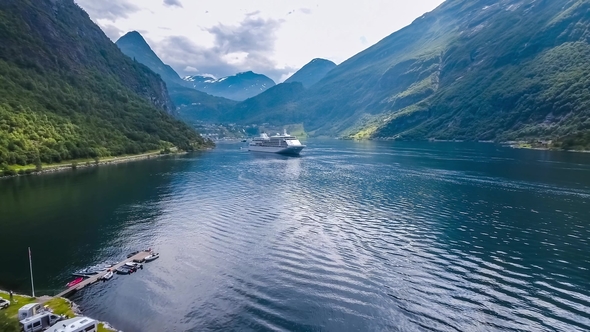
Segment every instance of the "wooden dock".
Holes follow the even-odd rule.
[[[74,293],[79,290],[80,290],[101,280],[103,276],[108,272],[105,271],[86,279],[75,286],[71,287],[56,295],[53,297],[66,297]],[[113,271],[122,266],[126,263],[134,261],[142,261],[148,256],[153,253],[149,251],[141,251],[135,255],[120,262],[109,269]]]

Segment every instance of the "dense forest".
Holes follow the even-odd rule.
[[[55,1],[45,0],[8,0],[0,2],[0,103],[0,166],[54,163],[69,159],[88,158],[133,154],[174,146],[186,150],[201,148],[211,143],[204,140],[192,129],[172,116],[175,107],[170,100],[164,82],[148,68],[124,55],[72,0]]]

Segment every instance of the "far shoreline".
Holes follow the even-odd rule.
[[[377,141],[418,142],[441,143],[473,143],[494,144],[515,149],[532,150],[556,152],[590,153],[590,150],[566,149],[555,147],[543,146],[539,146],[529,142],[523,141],[503,141],[499,142],[487,140],[470,140],[450,139],[446,140],[442,139],[432,139],[408,140],[396,138],[354,138],[345,136],[336,138],[341,140],[364,141]]]
[[[0,180],[5,179],[24,176],[44,175],[52,173],[70,171],[74,171],[80,169],[90,168],[108,165],[113,165],[131,162],[146,160],[168,156],[172,156],[185,155],[189,153],[188,151],[173,151],[166,153],[160,150],[134,155],[130,155],[110,157],[101,159],[91,160],[92,159],[68,161],[64,163],[44,165],[41,170],[37,171],[34,165],[30,165],[24,166],[18,170],[14,170],[17,174],[3,175],[0,170]],[[194,150],[196,151],[207,151],[213,148],[204,148],[206,149]]]

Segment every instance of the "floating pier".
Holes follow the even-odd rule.
[[[101,280],[103,276],[107,273],[107,271],[103,271],[86,279],[75,286],[71,287],[56,295],[53,297],[66,297],[80,290]],[[146,257],[153,253],[150,251],[142,251],[118,263],[109,269],[113,271],[122,266],[126,263],[136,261],[144,261]],[[52,299],[48,298],[47,300]]]

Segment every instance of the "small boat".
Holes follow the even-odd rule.
[[[101,273],[112,267],[115,264],[107,263],[102,263],[104,264],[99,264],[79,270],[71,274],[74,276],[79,277],[81,277],[88,278],[100,273]]]
[[[125,268],[121,267],[115,270],[116,273],[119,274],[125,275],[133,273],[132,272],[132,270],[130,269]]]
[[[85,279],[82,277],[80,277],[70,282],[66,285],[69,289],[70,288],[77,285],[83,281]]]
[[[112,270],[109,270],[106,274],[101,277],[102,280],[107,281],[105,280],[110,280],[113,276],[114,274]]]
[[[75,277],[89,278],[93,276],[93,274],[88,274],[76,272],[72,273],[71,275]]]
[[[134,269],[137,271],[139,269],[143,269],[143,265],[139,263],[133,262],[126,262],[123,267]]]
[[[153,253],[144,258],[146,262],[150,262],[158,258],[159,258],[159,253]]]

